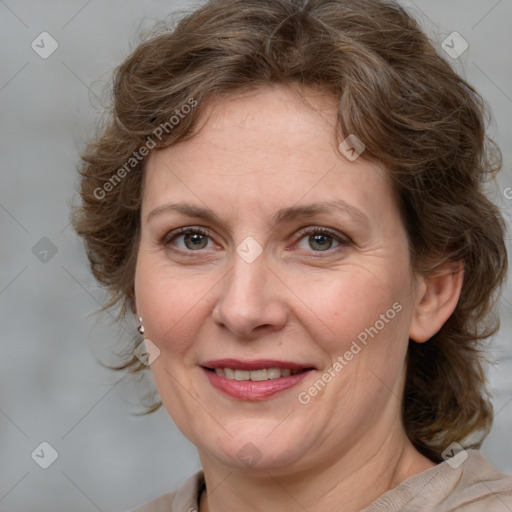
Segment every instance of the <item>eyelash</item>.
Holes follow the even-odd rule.
[[[319,253],[317,257],[324,257],[320,255],[324,253],[331,255],[341,249],[351,245],[352,241],[348,237],[339,235],[334,231],[328,228],[315,226],[313,227],[307,227],[300,230],[294,242],[294,244],[298,242],[308,235],[310,236],[319,234],[328,236],[340,244],[339,246],[322,251],[310,251],[314,253]],[[185,234],[200,234],[211,239],[210,233],[202,227],[185,227],[169,232],[162,240],[162,245],[167,246],[178,237]],[[175,249],[174,250],[188,256],[194,256],[194,253],[200,253],[204,249],[194,250]]]

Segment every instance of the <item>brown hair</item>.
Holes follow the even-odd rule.
[[[442,58],[412,16],[393,1],[359,0],[211,0],[174,26],[151,33],[115,71],[113,108],[107,125],[82,154],[81,206],[74,208],[74,229],[84,238],[93,274],[109,290],[111,298],[104,309],[120,304],[119,318],[134,310],[133,295],[135,267],[139,240],[141,196],[145,161],[142,148],[164,147],[193,136],[200,114],[215,95],[229,96],[252,91],[264,85],[277,84],[318,87],[338,99],[339,140],[353,133],[366,145],[362,158],[374,159],[385,164],[408,234],[413,272],[431,272],[430,262],[464,262],[464,280],[458,306],[439,332],[426,343],[410,342],[402,416],[407,435],[418,449],[433,460],[440,461],[442,451],[453,441],[462,442],[473,434],[465,446],[478,448],[492,425],[492,408],[485,386],[482,344],[500,325],[493,308],[508,268],[504,237],[505,225],[499,210],[485,196],[483,186],[501,167],[501,152],[485,133],[485,104],[479,94]],[[145,368],[131,352],[141,338],[135,337],[129,359],[117,368],[136,372]]]

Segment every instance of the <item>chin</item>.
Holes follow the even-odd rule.
[[[254,427],[245,430],[241,428],[235,431],[233,427],[226,429],[230,432],[236,432],[232,437],[224,431],[219,437],[208,439],[209,442],[205,443],[205,437],[201,443],[195,443],[201,453],[206,453],[224,465],[234,469],[254,472],[263,471],[278,471],[282,469],[299,466],[304,459],[309,443],[300,432],[291,432],[289,428],[278,432],[279,428],[279,422],[274,422],[274,432],[268,429],[268,420],[259,429]]]

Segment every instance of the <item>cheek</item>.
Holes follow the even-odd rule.
[[[329,279],[315,280],[303,284],[303,289],[296,294],[307,298],[304,302],[308,307],[309,324],[314,338],[323,340],[324,349],[330,353],[338,353],[348,350],[352,341],[356,339],[361,334],[360,338],[364,340],[364,332],[377,323],[378,331],[390,331],[392,327],[397,327],[395,320],[399,317],[398,306],[393,309],[393,304],[400,301],[400,294],[397,288],[397,282],[393,283],[385,269],[373,272],[369,272],[365,269],[353,267],[333,275]],[[385,319],[380,319],[383,314]]]
[[[195,271],[184,273],[148,259],[140,258],[138,263],[135,282],[137,302],[146,330],[146,336],[157,344],[164,351],[180,352],[186,349],[199,325],[198,317],[209,307],[209,294],[217,280],[205,273],[200,275]]]

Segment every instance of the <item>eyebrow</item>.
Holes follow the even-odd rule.
[[[306,219],[321,213],[325,213],[342,212],[352,217],[354,221],[365,226],[369,226],[369,220],[366,214],[356,207],[342,200],[336,200],[332,201],[319,202],[306,205],[294,206],[281,209],[274,215],[272,226],[300,219]],[[149,213],[146,220],[147,223],[152,217],[166,213],[171,213],[175,212],[193,218],[201,219],[219,224],[223,222],[214,211],[209,208],[186,203],[169,203],[156,208]]]

